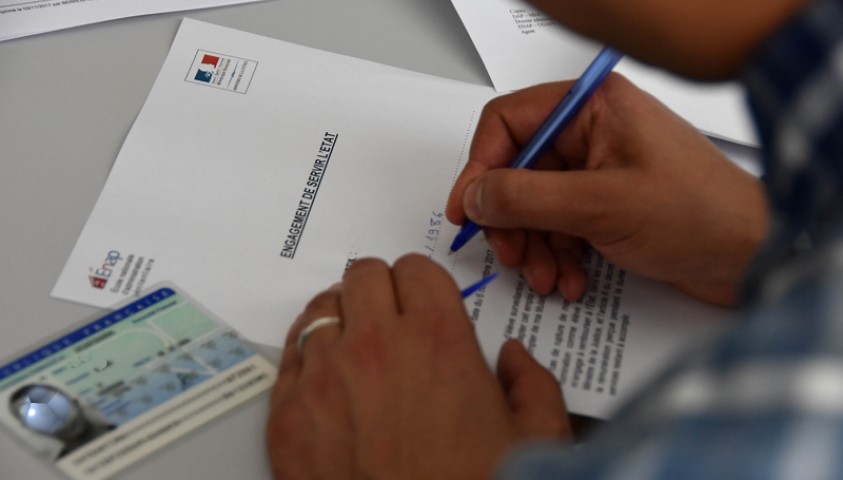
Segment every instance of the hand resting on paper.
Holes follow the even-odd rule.
[[[489,242],[503,265],[520,268],[533,290],[544,295],[558,289],[569,301],[580,298],[588,283],[579,261],[586,242],[615,264],[653,279],[664,281],[695,297],[716,304],[733,306],[744,270],[766,236],[768,212],[761,182],[731,163],[710,141],[664,106],[616,73],[606,80],[533,171],[504,168],[570,87],[571,82],[545,84],[494,99],[487,105],[479,121],[467,165],[456,182],[446,211],[451,222],[462,224],[466,216],[484,227]]]
[[[275,477],[281,479],[393,478],[398,479],[489,479],[500,459],[517,441],[570,438],[570,427],[558,384],[549,372],[536,363],[520,343],[511,340],[502,347],[497,375],[491,373],[481,352],[456,285],[444,269],[419,254],[400,258],[392,268],[377,259],[360,259],[348,269],[341,283],[316,296],[299,316],[288,334],[278,378],[274,388],[266,432],[268,450]],[[300,332],[315,320],[328,316],[341,317],[341,323],[314,330],[299,351],[297,342]]]

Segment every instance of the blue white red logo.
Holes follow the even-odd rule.
[[[216,73],[219,62],[219,57],[207,54],[204,54],[201,61],[201,64],[198,68],[194,79],[201,82],[210,83],[215,73]]]
[[[218,89],[244,94],[246,93],[253,79],[258,63],[253,60],[212,52],[198,50],[195,55],[185,81]]]

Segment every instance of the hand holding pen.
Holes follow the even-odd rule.
[[[606,46],[597,56],[587,68],[583,74],[571,88],[525,146],[517,155],[509,167],[518,169],[530,168],[544,155],[563,130],[579,112],[594,92],[622,58],[622,54]],[[456,252],[480,231],[481,226],[467,219],[450,246],[451,252]]]
[[[556,291],[571,302],[580,298],[588,283],[582,253],[592,248],[617,267],[668,283],[693,296],[717,304],[732,305],[745,268],[765,237],[768,219],[763,190],[758,179],[738,168],[695,128],[618,74],[607,78],[598,91],[555,141],[534,169],[510,169],[513,157],[528,143],[550,111],[574,83],[569,81],[536,86],[491,100],[479,120],[466,167],[456,181],[446,212],[450,222],[461,224],[467,216],[488,229],[489,246],[502,267],[518,269],[534,292],[543,295]]]

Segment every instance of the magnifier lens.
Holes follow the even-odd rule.
[[[66,395],[50,387],[36,385],[25,391],[16,401],[16,409],[21,420],[24,425],[34,431],[47,434],[55,434],[76,420],[79,414],[77,407]]]

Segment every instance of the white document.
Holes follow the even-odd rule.
[[[451,0],[475,45],[496,89],[503,92],[516,90],[540,83],[575,78],[579,76],[601,48],[598,44],[565,29],[544,13],[523,0]],[[758,142],[740,87],[736,84],[705,84],[689,82],[625,57],[614,70],[626,76],[640,87],[658,98],[673,110],[707,134],[746,145],[757,146]]]
[[[235,4],[256,2],[261,0],[0,0],[0,41],[90,24],[122,18],[159,13],[200,9]]]
[[[443,212],[449,190],[465,162],[473,130],[483,105],[496,94],[492,89],[419,74],[185,19],[157,80],[121,150],[105,186],[54,289],[56,297],[104,307],[134,294],[144,285],[164,280],[176,282],[248,339],[281,347],[289,325],[311,297],[339,280],[346,266],[361,256],[376,256],[391,261],[408,252],[425,253],[449,270],[462,288],[495,271],[501,276],[465,302],[489,362],[494,362],[500,345],[507,337],[518,337],[563,381],[569,406],[575,412],[606,418],[631,391],[661,368],[672,355],[722,319],[728,312],[696,302],[664,285],[634,277],[591,256],[592,288],[582,303],[567,305],[556,295],[542,299],[530,293],[517,273],[499,266],[480,235],[454,256],[446,253],[458,228],[445,221]]]

